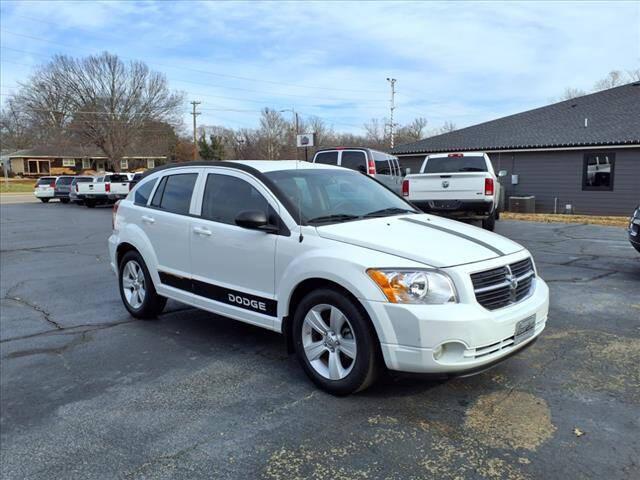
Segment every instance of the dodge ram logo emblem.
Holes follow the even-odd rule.
[[[510,293],[513,300],[515,300],[518,284],[518,280],[516,276],[512,273],[511,269],[508,265],[507,268],[507,274],[505,275],[505,279],[506,281],[509,285]]]
[[[442,182],[442,187],[444,188],[448,188],[449,186],[449,181],[446,181],[446,180]]]

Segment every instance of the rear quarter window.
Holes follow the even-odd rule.
[[[138,185],[134,192],[134,203],[137,205],[147,205],[150,196],[154,186],[157,182],[157,179],[153,179]]]

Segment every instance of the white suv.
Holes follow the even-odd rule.
[[[467,373],[486,368],[531,343],[544,329],[548,312],[549,290],[537,275],[531,255],[523,247],[503,237],[472,226],[418,212],[411,205],[373,179],[350,170],[332,166],[292,161],[248,161],[180,164],[156,168],[141,179],[129,196],[114,207],[114,229],[109,241],[111,265],[118,276],[122,303],[135,318],[153,318],[161,312],[168,298],[285,334],[289,351],[295,351],[305,371],[318,386],[334,394],[349,394],[369,386],[384,365],[393,370],[416,372]]]

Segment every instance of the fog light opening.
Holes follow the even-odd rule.
[[[441,345],[440,345],[436,347],[433,352],[433,356],[436,361],[439,360],[442,356],[444,352],[443,346]]]

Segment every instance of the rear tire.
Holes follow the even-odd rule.
[[[483,220],[482,221],[482,228],[489,231],[494,231],[495,227],[496,216],[496,212],[494,211],[489,217]]]
[[[294,346],[298,359],[309,378],[319,387],[331,394],[341,396],[364,390],[375,381],[381,369],[379,342],[370,321],[358,306],[341,292],[328,288],[313,291],[305,296],[298,305],[294,314],[293,323]]]
[[[49,201],[49,198],[40,198],[41,202],[46,203],[50,202]]]
[[[157,294],[151,277],[142,256],[136,251],[129,251],[124,256],[119,264],[118,277],[120,295],[125,307],[133,317],[141,319],[154,319],[162,312],[167,302],[167,298]]]
[[[88,208],[95,208],[96,204],[95,201],[91,200],[85,200],[85,206]]]

